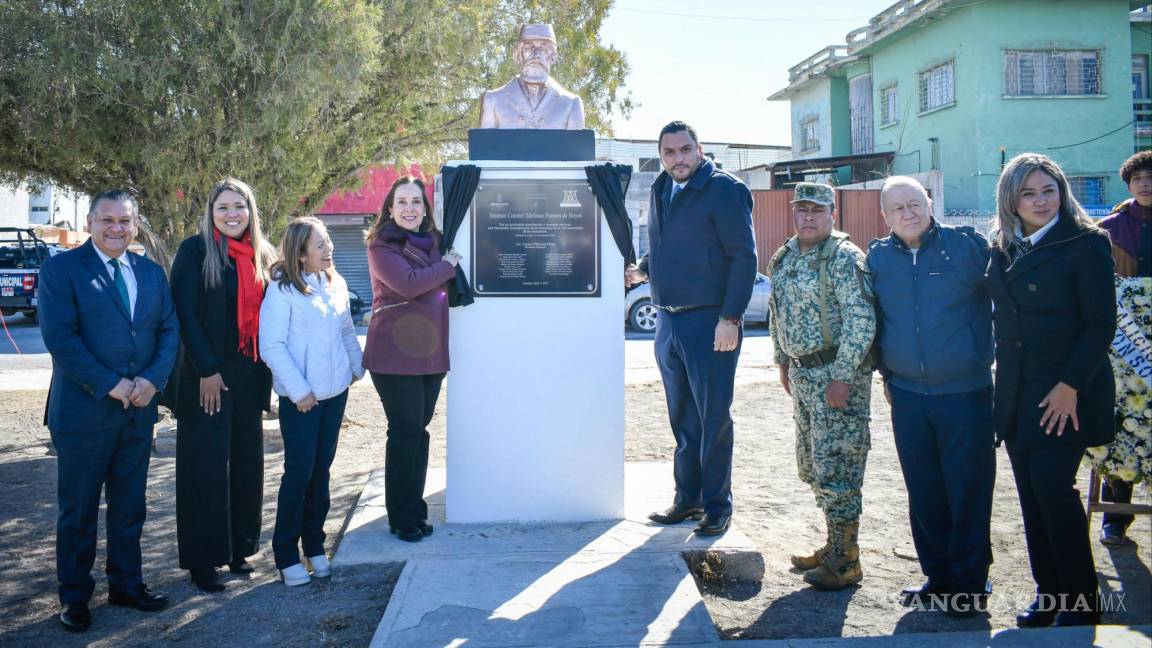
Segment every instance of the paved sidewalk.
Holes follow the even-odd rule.
[[[443,523],[444,470],[430,471],[428,494],[435,534],[421,543],[407,544],[390,535],[384,513],[381,471],[373,473],[333,559],[336,578],[355,573],[366,564],[407,561],[373,641],[373,647],[394,646],[565,646],[705,644],[720,640],[681,554],[709,550],[724,552],[731,570],[746,569],[748,578],[760,578],[764,566],[754,545],[737,528],[716,539],[695,538],[690,522],[664,528],[646,521],[647,512],[665,507],[673,496],[670,464],[628,464],[626,471],[626,519],[575,524],[520,524],[456,525]]]
[[[47,390],[51,379],[51,358],[46,352],[37,354],[11,355],[0,355],[0,391]]]

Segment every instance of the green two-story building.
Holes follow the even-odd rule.
[[[1146,1],[1112,0],[903,0],[872,18],[866,26],[849,33],[844,44],[824,49],[790,69],[789,85],[769,100],[791,100],[793,160],[775,165],[774,186],[784,186],[806,177],[821,177],[845,185],[892,175],[940,171],[946,214],[992,215],[996,182],[1004,161],[1021,152],[1033,151],[1052,156],[1072,178],[1073,192],[1096,214],[1128,195],[1116,171],[1134,149],[1148,148],[1152,131],[1152,105],[1149,101],[1149,57],[1152,52],[1152,24]]]

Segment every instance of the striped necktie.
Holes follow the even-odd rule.
[[[1024,238],[1016,238],[1013,245],[1012,261],[1014,263],[1027,253],[1030,252],[1033,247],[1031,240]]]
[[[111,259],[107,262],[113,267],[114,282],[121,301],[126,311],[131,315],[131,305],[127,285],[122,272],[119,259]]]

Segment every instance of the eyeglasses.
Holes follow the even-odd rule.
[[[549,42],[545,41],[524,41],[520,46],[524,55],[529,56],[551,53],[554,49],[553,45]]]

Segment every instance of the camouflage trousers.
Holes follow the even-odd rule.
[[[828,367],[794,368],[789,372],[796,430],[796,452],[799,477],[812,488],[818,505],[830,522],[849,522],[857,520],[861,513],[861,490],[870,443],[869,425],[871,392],[871,372],[858,372],[853,382],[846,409],[833,409],[826,404],[825,389],[830,380]]]

